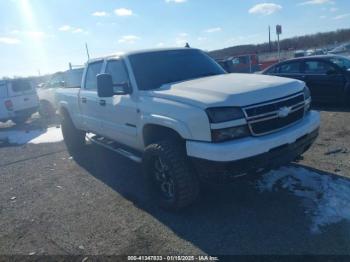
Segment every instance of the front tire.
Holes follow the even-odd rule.
[[[199,194],[199,182],[194,170],[191,167],[184,150],[179,144],[174,141],[162,141],[149,145],[145,150],[143,162],[147,180],[153,198],[157,203],[161,207],[168,210],[178,210],[188,206],[195,202]]]
[[[77,129],[71,119],[68,113],[63,113],[62,118],[61,128],[65,143],[68,149],[68,150],[75,151],[80,150],[84,147],[85,143],[85,137],[86,133],[83,131]]]

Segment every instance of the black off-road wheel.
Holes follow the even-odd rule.
[[[191,166],[187,158],[185,150],[180,144],[173,141],[162,141],[149,145],[146,149],[144,154],[143,163],[147,181],[152,197],[159,206],[167,210],[176,211],[186,207],[190,205],[196,201],[199,195],[199,182],[196,174],[194,170]]]
[[[66,145],[68,149],[69,150],[74,152],[83,149],[83,148],[85,144],[85,139],[86,133],[76,128],[70,117],[68,113],[64,112],[62,115],[62,119],[61,126],[62,132],[64,139]]]

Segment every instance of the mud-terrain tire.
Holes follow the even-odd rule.
[[[85,144],[85,137],[86,133],[84,131],[78,130],[75,126],[68,113],[64,112],[62,115],[62,119],[61,126],[63,137],[66,145],[69,150],[74,151],[82,150]]]
[[[190,205],[196,201],[199,195],[199,182],[196,174],[194,170],[191,166],[187,158],[185,150],[183,146],[175,141],[161,141],[150,145],[145,150],[143,160],[143,165],[147,181],[151,196],[160,207],[167,210],[176,211],[186,207]]]

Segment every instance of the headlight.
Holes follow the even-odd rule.
[[[306,112],[310,111],[311,107],[311,94],[310,90],[306,85],[304,88],[305,105],[305,112]]]
[[[309,100],[307,99],[311,98],[311,94],[310,89],[306,86],[305,86],[303,91],[304,93],[305,100]]]
[[[216,108],[210,108],[206,109],[207,114],[211,123],[219,123],[226,122],[239,119],[245,118],[245,117],[241,108],[236,107],[220,107]]]
[[[212,130],[212,141],[215,142],[222,142],[235,139],[241,138],[245,137],[250,136],[250,131],[247,125],[244,126],[234,127],[222,129]]]

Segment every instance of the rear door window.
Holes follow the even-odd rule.
[[[103,61],[99,61],[99,62],[92,63],[88,65],[87,73],[86,74],[85,89],[90,90],[97,90],[97,75],[101,73],[102,65],[103,65]]]
[[[330,71],[336,71],[336,68],[331,65],[331,64],[321,61],[306,61],[304,70],[305,74],[312,74],[325,75]]]

